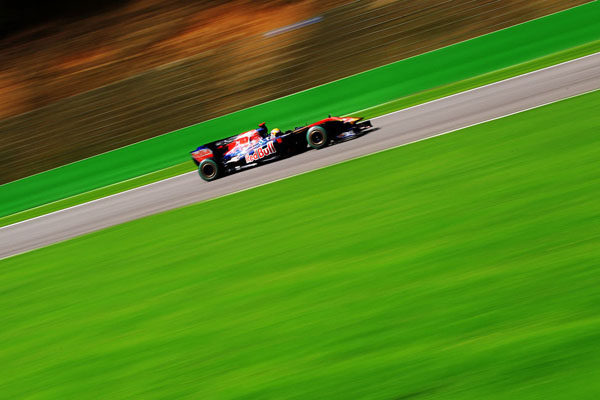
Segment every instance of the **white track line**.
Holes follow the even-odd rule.
[[[566,100],[580,96],[600,90],[600,89],[595,89],[557,100],[548,102],[521,110],[513,112],[461,127],[422,138],[417,139],[398,145],[384,149],[354,157],[349,159],[324,166],[308,171],[302,172],[285,177],[277,179],[233,192],[217,197],[205,200],[195,203],[179,207],[182,208],[196,205],[197,204],[215,200],[266,185],[291,178],[327,168],[335,165],[339,165],[376,154],[384,152],[434,138],[454,132],[510,116]],[[388,115],[404,110],[399,110],[385,115]],[[384,115],[376,118],[378,118],[385,116]]]
[[[556,102],[586,94],[596,90],[586,92],[551,102],[546,103],[479,122],[409,142],[372,153],[366,154],[340,162],[317,168],[317,169],[296,174],[257,185],[250,188],[243,189],[221,196],[206,200],[204,201],[209,201],[241,192],[268,184],[332,166],[374,154],[432,138],[491,121],[508,116],[540,107]],[[492,83],[437,99],[399,110],[373,118],[373,120],[430,104],[467,93],[509,81],[541,71],[553,68],[593,56],[600,54],[600,52],[592,54],[540,69]],[[181,177],[190,174],[195,174],[196,170],[185,173],[124,191],[59,210],[1,227],[0,230],[23,223],[66,211],[89,204],[144,188],[163,182]],[[365,110],[358,110],[355,114]]]
[[[72,206],[35,217],[21,221],[8,225],[0,227],[0,230],[23,223],[41,218],[69,210],[89,204],[97,202],[113,197],[117,196],[140,189],[180,177],[188,174],[197,173],[196,171],[191,171],[185,173],[147,184],[130,189],[110,195],[106,196],[93,200],[92,200]]]
[[[478,122],[423,138],[417,139],[395,146],[381,150],[351,158],[346,160],[331,164],[308,171],[303,172],[259,184],[248,188],[242,189],[217,197],[182,206],[176,208],[183,208],[193,206],[197,204],[212,201],[263,186],[320,170],[336,165],[338,165],[376,154],[388,151],[405,146],[434,138],[464,129],[496,120],[538,108],[572,98],[580,96],[596,91],[600,89],[596,89],[564,98],[559,100],[548,102],[535,106]],[[0,230],[7,227],[17,225],[21,223],[33,220],[81,206],[90,203],[102,200],[106,198],[119,195],[126,192],[122,192],[117,194],[109,196],[71,207],[67,209],[60,210],[41,216],[22,221],[0,228]],[[0,259],[3,260],[27,253],[50,245],[46,245],[38,248],[30,249],[20,253],[10,255]],[[193,171],[146,185],[148,186],[191,173],[196,173]],[[135,188],[127,191],[135,190],[139,188]],[[71,238],[66,240],[75,239]]]

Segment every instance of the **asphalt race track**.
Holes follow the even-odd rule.
[[[4,258],[117,224],[185,205],[221,196],[357,157],[433,136],[594,90],[600,89],[600,53],[462,93],[373,119],[373,125],[379,129],[353,140],[317,151],[312,150],[291,158],[252,169],[209,183],[203,182],[195,172],[182,175],[115,195],[43,216],[0,228],[0,258]],[[181,149],[185,153],[191,149]]]

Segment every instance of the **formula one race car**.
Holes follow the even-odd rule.
[[[206,181],[211,181],[221,176],[266,162],[290,156],[306,150],[307,146],[316,149],[320,149],[333,142],[342,141],[355,137],[372,127],[370,121],[364,121],[359,117],[330,117],[309,125],[296,128],[283,133],[276,128],[269,133],[265,123],[259,124],[258,128],[220,140],[205,144],[191,152],[191,156],[199,171],[201,178]]]

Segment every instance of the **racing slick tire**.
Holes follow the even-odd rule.
[[[326,130],[321,126],[316,125],[310,128],[307,133],[306,138],[309,146],[314,149],[320,149],[328,145],[328,136]]]
[[[208,158],[202,161],[201,161],[198,167],[199,175],[203,180],[208,182],[217,179],[219,175],[219,166],[212,158]]]

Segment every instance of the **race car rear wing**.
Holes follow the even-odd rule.
[[[195,150],[191,152],[190,153],[192,158],[194,162],[197,166],[205,159],[209,158],[214,157],[214,153],[211,149],[204,146],[200,146]]]

